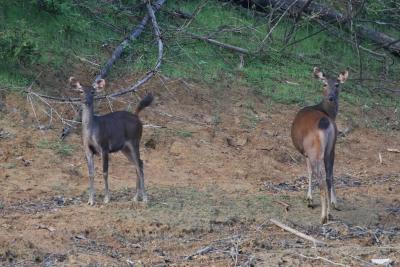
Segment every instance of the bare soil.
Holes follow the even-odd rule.
[[[335,179],[340,211],[333,211],[333,220],[325,225],[319,225],[320,207],[308,208],[305,201],[307,179],[305,161],[292,145],[289,134],[291,121],[299,107],[273,104],[267,99],[253,94],[250,89],[230,86],[212,88],[181,80],[165,80],[155,79],[145,89],[155,92],[155,103],[140,114],[145,126],[141,150],[145,171],[145,179],[149,200],[147,204],[133,203],[136,175],[133,167],[120,153],[112,154],[110,168],[111,203],[102,204],[103,185],[100,159],[96,160],[96,206],[87,206],[87,170],[82,151],[79,130],[69,136],[65,142],[74,148],[71,155],[61,149],[42,146],[43,142],[56,143],[61,126],[39,129],[29,103],[19,96],[7,96],[0,119],[0,266],[310,266],[369,266],[372,258],[391,258],[396,266],[400,261],[400,153],[388,152],[387,148],[400,149],[400,135],[398,131],[386,131],[362,127],[363,113],[356,107],[342,104],[337,123],[339,130],[347,129],[349,116],[354,121],[351,131],[338,139],[335,167]],[[311,243],[281,229],[271,223],[271,217],[327,243],[326,247],[316,247]],[[128,108],[126,101],[137,103],[135,96],[129,96],[123,101],[113,103],[113,110]],[[110,107],[107,102],[102,102],[100,113],[109,112]],[[315,203],[319,203],[319,193],[316,187],[314,193]],[[279,201],[290,204],[287,212]],[[43,121],[44,117],[37,109],[37,117]],[[125,80],[127,85],[134,77]]]

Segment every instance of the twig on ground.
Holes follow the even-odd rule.
[[[400,149],[388,148],[387,147],[387,151],[390,152],[396,153],[400,153]]]
[[[294,254],[297,255],[303,258],[314,260],[321,260],[329,263],[334,265],[347,267],[349,265],[347,265],[340,263],[334,262],[326,258],[320,256],[314,257],[308,256],[301,254]]]
[[[310,236],[296,230],[274,219],[270,219],[271,222],[279,227],[300,237],[309,241],[313,242],[314,246],[321,245],[325,245],[327,244]]]
[[[279,200],[275,200],[272,202],[274,202],[283,206],[284,206],[286,212],[288,212],[290,207],[290,206],[289,204]]]
[[[247,49],[224,43],[221,42],[214,39],[209,38],[205,36],[201,36],[187,31],[183,31],[183,29],[181,32],[186,34],[190,36],[195,39],[202,40],[218,46],[232,51],[237,52],[244,54],[250,54],[250,51]]]
[[[203,255],[215,250],[215,248],[211,246],[208,246],[204,247],[198,250],[194,253],[190,255],[185,257],[184,259],[187,260],[192,260],[193,258],[194,257],[199,255]]]
[[[42,224],[38,224],[40,225],[37,225],[37,229],[44,229],[49,231],[50,232],[54,232],[56,229],[54,227],[48,226]]]

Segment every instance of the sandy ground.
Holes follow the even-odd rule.
[[[6,104],[0,117],[0,266],[349,266],[369,266],[371,258],[389,258],[400,265],[400,153],[388,152],[388,148],[400,149],[400,132],[365,128],[362,122],[364,114],[356,107],[342,104],[337,123],[340,131],[350,127],[351,131],[338,139],[335,178],[340,211],[333,211],[333,220],[325,225],[319,225],[320,207],[309,209],[304,201],[307,183],[305,161],[292,145],[289,135],[291,121],[299,107],[271,104],[267,99],[254,95],[248,88],[211,88],[180,80],[155,80],[144,88],[155,92],[155,103],[140,114],[144,124],[149,125],[144,130],[141,152],[145,167],[145,179],[149,200],[146,205],[133,202],[136,175],[132,165],[119,153],[112,155],[110,169],[111,202],[106,205],[102,203],[103,187],[99,158],[96,162],[97,170],[96,183],[97,203],[93,208],[87,205],[87,170],[82,151],[79,130],[69,136],[65,142],[74,149],[71,155],[63,150],[64,144],[56,146],[61,125],[39,130],[29,103],[22,98],[11,96],[3,100]],[[324,242],[326,246],[316,247],[310,242],[282,230],[270,222],[271,217]],[[113,110],[127,108],[127,102],[113,102]],[[105,101],[101,106],[101,113],[108,112],[110,107]],[[125,101],[137,103],[137,98],[130,96]],[[314,191],[315,203],[319,203],[317,187]],[[279,202],[290,204],[288,212]],[[38,109],[38,116],[44,123],[44,117]]]

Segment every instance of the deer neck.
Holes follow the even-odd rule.
[[[327,114],[328,116],[334,120],[335,120],[336,117],[338,112],[338,101],[330,101],[323,99],[319,105],[319,106],[323,112]]]
[[[93,128],[94,118],[94,112],[93,103],[92,105],[82,104],[82,127],[83,135],[85,136],[89,134]]]

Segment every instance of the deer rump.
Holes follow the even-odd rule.
[[[326,113],[321,110],[320,111],[316,105],[311,107],[307,107],[303,109],[298,113],[293,122],[291,134],[293,143],[300,153],[308,157],[315,156],[306,154],[305,147],[315,147],[315,153],[319,152],[330,153],[336,142],[337,128],[335,121],[330,118]]]

